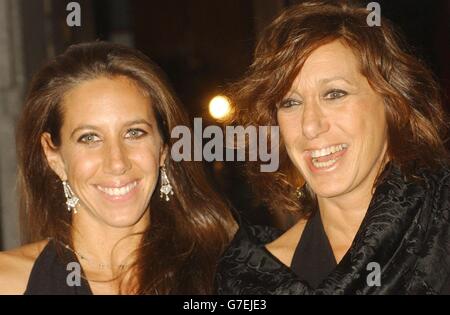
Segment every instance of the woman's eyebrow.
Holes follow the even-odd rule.
[[[70,136],[70,138],[72,138],[76,132],[81,131],[79,130],[89,129],[94,130],[98,130],[98,128],[96,126],[92,125],[82,125],[80,126],[79,126],[73,130]]]
[[[137,119],[126,123],[125,125],[126,127],[137,124],[145,124],[149,126],[150,127],[152,127],[152,124],[145,119]]]
[[[341,76],[332,76],[334,77],[320,79],[319,82],[321,84],[325,84],[334,81],[340,80],[344,81],[348,84],[352,85],[352,83],[345,78]]]
[[[93,125],[83,125],[76,127],[72,132],[69,138],[72,138],[76,132],[87,129],[94,130],[99,130],[99,128]],[[146,120],[144,119],[138,119],[127,122],[125,125],[125,127],[127,127],[138,124],[145,124],[152,128],[152,124]]]
[[[330,82],[340,80],[345,82],[349,85],[354,86],[349,80],[344,77],[340,76],[334,76],[332,77],[319,79],[317,82],[320,84],[318,85],[324,85]],[[285,94],[284,98],[292,96],[295,94],[299,96],[300,96],[297,86],[296,88],[292,88]]]
[[[298,89],[292,89],[288,91],[283,98],[284,99],[297,96],[297,97],[301,97],[300,93],[296,90]]]

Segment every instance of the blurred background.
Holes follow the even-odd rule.
[[[16,122],[32,75],[47,61],[63,51],[71,44],[100,39],[124,44],[138,49],[145,53],[163,68],[190,116],[203,118],[204,125],[215,122],[208,109],[210,100],[221,92],[226,84],[242,76],[252,59],[252,50],[261,31],[283,8],[302,1],[288,0],[78,0],[81,10],[81,26],[69,27],[66,22],[68,0],[0,0],[0,143],[1,153],[0,176],[0,249],[8,249],[20,245],[18,214],[15,189],[16,169],[14,135]],[[417,1],[409,0],[379,0],[382,15],[394,21],[404,33],[409,43],[416,48],[416,54],[427,62],[436,75],[447,95],[450,89],[449,41],[450,0]],[[285,214],[269,213],[265,208],[251,200],[251,189],[241,174],[238,163],[216,163],[206,165],[217,188],[228,197],[235,208],[252,223],[273,225],[284,227],[290,224],[290,217]],[[360,1],[365,5],[371,1]]]

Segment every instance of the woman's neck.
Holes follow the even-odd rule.
[[[135,225],[127,227],[115,227],[109,226],[95,218],[85,211],[82,210],[73,215],[73,224],[72,237],[73,249],[79,258],[85,272],[105,279],[117,277],[118,273],[132,264],[134,260],[133,254],[140,245],[142,234],[149,225],[149,215],[147,214]]]
[[[352,242],[365,216],[372,197],[371,193],[352,198],[342,199],[338,201],[325,199],[323,200],[319,200],[319,205],[320,213],[324,228],[329,238],[332,239],[336,237],[342,241]]]
[[[366,214],[374,193],[373,186],[379,174],[379,170],[382,171],[387,163],[387,161],[382,160],[358,186],[348,193],[332,198],[322,198],[318,197],[318,201],[321,217],[325,231],[333,248],[333,250],[337,248],[340,254],[335,255],[338,261],[348,249],[357,233]]]

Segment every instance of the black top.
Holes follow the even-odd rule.
[[[291,264],[291,269],[295,272],[299,279],[306,281],[312,288],[317,288],[320,283],[333,271],[337,264],[328,238],[324,230],[319,212],[315,212],[308,220],[305,227],[300,240],[295,250]]]
[[[328,243],[320,249],[314,249],[314,243],[326,243],[318,224],[320,217],[313,218],[300,242],[296,255],[301,257],[293,259],[293,270],[285,265],[268,251],[265,246],[279,237],[281,232],[272,228],[245,224],[241,222],[239,230],[219,261],[216,278],[216,289],[219,294],[358,294],[450,294],[450,167],[446,165],[436,169],[417,168],[414,177],[405,177],[396,165],[389,163],[383,173],[361,225],[348,251],[334,269],[331,263],[331,250]],[[321,259],[325,260],[325,266],[310,266],[317,263]],[[312,258],[308,253],[308,249],[313,252]],[[309,259],[317,261],[310,264]],[[326,275],[331,268],[330,275]]]
[[[33,295],[37,294],[44,295],[91,295],[92,293],[88,283],[83,276],[81,265],[74,254],[63,246],[51,239],[36,260],[33,266],[24,295]]]

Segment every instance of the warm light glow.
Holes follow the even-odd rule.
[[[227,117],[230,114],[231,110],[231,105],[229,100],[226,96],[218,95],[211,99],[210,103],[209,104],[209,111],[212,117],[216,119],[223,119]]]

